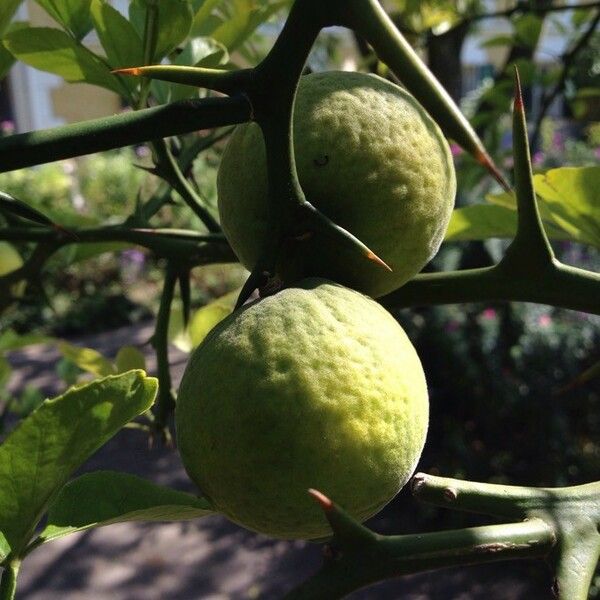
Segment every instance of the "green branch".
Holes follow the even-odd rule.
[[[554,263],[542,271],[523,271],[520,264],[515,261],[515,265],[522,272],[518,273],[515,269],[502,263],[494,267],[418,275],[404,286],[379,300],[382,305],[389,309],[417,306],[452,304],[470,302],[514,301],[537,303],[594,314],[600,314],[600,304],[598,300],[600,292],[600,275],[558,263]]]
[[[61,230],[37,227],[33,228],[18,228],[0,229],[0,240],[18,242],[41,242],[52,244],[54,250],[70,244],[105,242],[109,241],[130,243],[150,249],[160,256],[185,262],[192,265],[207,264],[207,262],[238,262],[223,234],[202,234],[194,231],[167,229],[126,228],[118,226],[65,231]],[[5,276],[15,280],[22,277],[21,269]]]
[[[525,521],[423,534],[387,536],[377,535],[352,519],[345,511],[318,492],[312,491],[321,505],[334,533],[322,569],[286,596],[286,600],[309,600],[341,598],[353,591],[370,584],[394,577],[445,567],[480,564],[511,559],[539,558],[548,556],[556,544],[557,539],[552,525],[539,518],[533,518]]]
[[[220,225],[211,214],[183,174],[177,162],[173,156],[164,139],[154,141],[153,146],[156,152],[158,160],[155,170],[155,173],[163,178],[178,193],[211,233],[216,233],[221,231]]]
[[[157,433],[162,436],[164,441],[170,441],[170,434],[168,428],[169,418],[175,408],[175,400],[173,395],[168,354],[168,330],[172,303],[178,276],[175,266],[169,262],[167,266],[155,330],[152,340],[152,344],[156,351],[157,363],[157,373],[159,384],[157,400],[154,408],[155,420],[153,424]]]
[[[11,600],[15,597],[17,584],[17,578],[20,566],[20,561],[14,560],[5,565],[1,576],[0,587],[0,600]]]
[[[51,129],[14,135],[0,139],[0,173],[21,168],[127,146],[174,135],[245,122],[251,118],[251,108],[246,98],[236,96],[227,98],[207,98],[183,101],[161,106],[63,126]]]

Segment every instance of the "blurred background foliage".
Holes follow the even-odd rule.
[[[600,318],[543,306],[515,304],[475,304],[402,310],[397,315],[422,356],[431,391],[432,418],[429,438],[420,468],[432,473],[478,480],[545,486],[575,484],[600,478],[600,378],[592,376],[600,357]],[[600,157],[600,57],[599,6],[558,11],[565,3],[548,0],[516,2],[390,0],[383,3],[398,25],[475,125],[497,163],[509,172],[511,165],[510,113],[512,65],[518,65],[523,79],[535,171],[542,172],[554,167],[599,165]],[[74,337],[155,317],[165,266],[147,251],[130,246],[75,263],[67,248],[50,261],[42,285],[30,288],[20,303],[0,316],[0,330]],[[141,146],[0,175],[0,189],[51,215],[71,216],[80,223],[120,223],[157,190],[159,181],[142,168],[151,165],[149,148]],[[216,63],[227,68],[256,64],[268,50],[281,27],[288,2],[227,0],[212,2],[194,2],[197,16],[205,8],[203,19],[195,18],[188,38],[179,40],[167,57],[173,62]],[[307,64],[308,70],[361,69],[394,78],[376,59],[367,45],[348,31],[334,28],[322,32]],[[479,242],[446,243],[427,270],[480,267],[496,262],[507,242],[493,239]],[[192,276],[192,306],[198,308],[238,287],[245,273],[236,265],[193,269]],[[468,157],[453,146],[459,180],[458,207],[482,201],[487,193],[498,191],[495,183]],[[225,142],[223,138],[197,156],[191,170],[194,183],[213,213],[216,205],[216,172]],[[203,229],[194,214],[175,195],[153,219],[153,226]],[[570,264],[600,270],[598,250],[571,242],[554,243],[558,257]],[[153,88],[155,102],[204,92],[164,84]],[[23,415],[41,399],[29,388],[10,406]],[[465,51],[490,52],[495,60],[475,68],[465,63]],[[429,528],[439,515],[430,509],[415,507],[417,528]],[[81,371],[65,358],[56,369],[66,383],[72,383]],[[471,519],[459,513],[444,514],[456,527]],[[547,35],[559,42],[552,56],[543,41]],[[17,249],[25,256],[30,248],[22,243]],[[3,123],[4,133],[10,133],[11,123]]]

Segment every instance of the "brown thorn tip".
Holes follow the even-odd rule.
[[[374,262],[388,270],[388,271],[393,272],[392,268],[373,252],[369,250],[366,256],[370,260]]]
[[[134,68],[127,68],[117,69],[110,71],[114,74],[127,75],[137,76],[141,74],[142,72],[141,68],[137,67],[132,67]]]
[[[524,108],[520,78],[518,69],[515,65],[514,71],[515,75],[515,87],[514,110],[516,111],[523,112]]]
[[[308,492],[320,505],[323,510],[326,511],[333,509],[333,502],[329,498],[319,491],[315,489],[309,488]]]
[[[512,190],[510,185],[496,166],[489,155],[484,151],[484,150],[480,150],[476,153],[475,158],[479,164],[486,168],[503,189],[506,192],[511,192]]]

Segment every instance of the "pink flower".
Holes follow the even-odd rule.
[[[458,156],[463,153],[461,147],[454,143],[450,143],[450,148],[452,156]]]
[[[535,152],[532,158],[532,161],[534,165],[539,165],[543,163],[544,159],[544,154],[542,151],[539,151]]]
[[[552,318],[547,314],[542,314],[538,319],[538,325],[542,327],[549,327],[552,323]]]
[[[483,311],[482,316],[485,320],[492,320],[496,318],[497,314],[495,309],[491,308],[488,308]]]

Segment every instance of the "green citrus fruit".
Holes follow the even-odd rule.
[[[6,242],[0,241],[0,276],[6,275],[19,268],[23,265],[23,261],[20,255],[12,245]],[[23,295],[25,287],[25,282],[17,282],[11,286],[10,290],[12,296],[19,297]]]
[[[326,519],[306,490],[317,488],[362,522],[380,510],[405,484],[413,472],[424,445],[428,423],[428,398],[424,373],[414,347],[393,317],[375,301],[353,290],[325,280],[307,279],[292,287],[241,308],[215,327],[191,356],[181,384],[176,409],[177,441],[186,471],[217,510],[244,527],[276,537],[313,539],[332,535]]]
[[[413,97],[400,87],[375,75],[346,72],[329,72],[309,75],[301,79],[295,104],[294,121],[295,158],[299,179],[307,200],[335,222],[355,235],[393,268],[392,274],[366,259],[341,249],[333,240],[320,234],[295,245],[281,268],[284,281],[299,275],[326,277],[376,297],[396,289],[418,273],[437,251],[445,234],[453,206],[456,188],[455,172],[449,147],[438,126]],[[259,126],[254,122],[237,127],[225,150],[218,174],[218,201],[222,227],[233,249],[244,266],[251,270],[258,260],[267,231],[267,176],[265,147]]]

